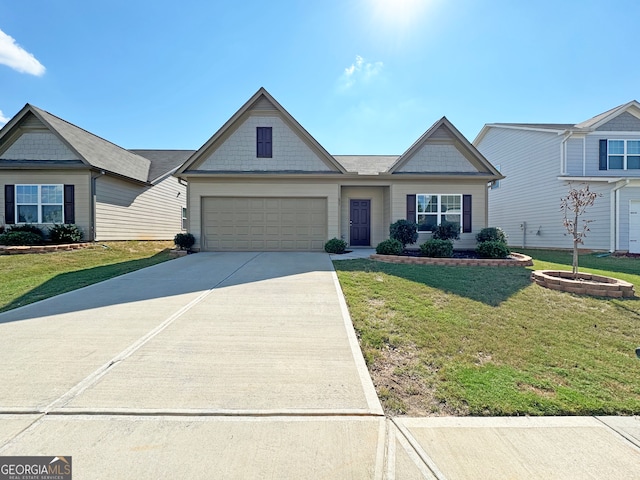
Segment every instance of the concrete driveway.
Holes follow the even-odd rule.
[[[175,478],[204,479],[312,479],[640,478],[640,421],[634,417],[603,417],[483,419],[465,418],[385,419],[359,349],[346,306],[328,255],[319,253],[201,253],[161,264],[0,315],[0,457],[20,455],[72,456],[74,479],[154,479]]]
[[[382,471],[385,421],[357,343],[331,262],[326,254],[302,253],[201,253],[158,265],[0,315],[0,455],[72,455],[75,478],[323,478],[372,478]]]

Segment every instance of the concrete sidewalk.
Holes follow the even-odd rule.
[[[75,479],[96,478],[138,479],[151,478],[406,479],[419,478],[640,478],[640,422],[636,417],[574,418],[384,418],[368,373],[328,254],[233,253],[201,253],[168,262],[0,315],[0,455],[72,455]]]

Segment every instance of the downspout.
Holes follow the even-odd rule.
[[[561,142],[561,156],[560,160],[561,162],[560,175],[567,175],[567,140],[572,136],[573,132],[571,131],[565,131],[564,136]]]
[[[621,182],[617,182],[613,189],[611,190],[610,205],[610,252],[613,252],[619,249],[619,202],[620,190],[629,184],[629,179],[626,179]]]
[[[97,174],[92,173],[91,177],[90,186],[90,196],[91,200],[90,215],[90,233],[91,241],[96,241],[96,217],[97,195],[96,183],[97,179],[105,174],[105,171],[101,171]]]

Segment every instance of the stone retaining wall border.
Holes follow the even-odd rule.
[[[389,263],[419,265],[432,265],[455,266],[487,266],[510,267],[519,266],[524,267],[533,265],[533,261],[531,257],[521,254],[512,252],[509,258],[505,259],[476,259],[454,258],[442,258],[424,257],[404,256],[386,255],[372,254],[369,259]]]
[[[51,245],[29,246],[0,246],[0,255],[24,254],[47,253],[58,251],[64,251],[75,250],[90,247],[95,243],[85,242],[83,243]]]

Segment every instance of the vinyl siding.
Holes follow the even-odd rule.
[[[154,186],[144,186],[109,176],[102,176],[96,179],[96,240],[102,241],[111,240],[156,240],[173,239],[175,235],[181,231],[181,210],[186,204],[186,187],[179,184],[175,177],[169,176]]]
[[[201,171],[298,171],[327,172],[332,170],[327,165],[312,148],[307,145],[279,116],[254,114],[248,117],[210,156],[200,163],[196,168]],[[256,154],[256,127],[272,127],[272,158],[258,158]]]
[[[391,189],[391,223],[406,218],[406,196],[410,194],[472,194],[472,233],[460,233],[460,240],[454,242],[454,249],[473,249],[476,245],[475,235],[483,228],[487,227],[486,202],[486,184],[477,182],[452,182],[439,181],[427,182],[419,182],[406,182],[394,185]],[[432,237],[430,233],[420,233],[415,247]]]
[[[343,187],[341,191],[341,237],[350,244],[350,199],[371,200],[370,209],[370,240],[373,247],[388,237],[388,225],[385,221],[385,210],[384,206],[385,196],[385,192],[389,188],[381,187]]]
[[[571,138],[566,141],[566,174],[570,176],[583,176],[583,164],[584,142],[582,138]]]
[[[251,180],[247,179],[226,179],[222,180],[210,179],[205,179],[189,177],[189,232],[193,234],[196,239],[195,249],[201,248],[202,214],[201,210],[202,198],[210,196],[221,197],[225,196],[232,197],[308,197],[327,198],[327,238],[340,237],[339,224],[339,205],[340,189],[339,185],[325,182],[302,181],[294,184],[288,179],[273,179],[267,183],[262,179]]]
[[[397,172],[444,172],[475,173],[479,170],[453,145],[449,144],[435,144],[425,143]]]
[[[0,159],[13,160],[79,160],[79,157],[72,151],[53,133],[48,132],[31,132],[23,133],[5,152],[0,155]]]
[[[491,163],[501,165],[501,172],[506,178],[500,182],[500,187],[489,191],[489,226],[501,227],[508,236],[508,243],[513,247],[572,248],[572,242],[563,224],[563,217],[560,211],[560,199],[568,194],[568,186],[566,182],[559,180],[561,137],[553,133],[497,128],[490,129],[477,146],[480,151]],[[587,213],[587,218],[596,219],[585,241],[584,248],[599,249],[609,249],[609,187],[602,184],[594,185],[590,188],[604,194]]]
[[[599,132],[596,134],[587,136],[586,142],[586,176],[630,177],[640,178],[640,169],[624,170],[615,169],[613,170],[599,170],[599,139],[632,140],[640,140],[640,132],[633,134],[618,134],[620,133],[607,134],[607,132]]]
[[[597,128],[598,131],[629,131],[640,132],[640,119],[631,114],[627,112],[624,112],[619,115],[613,119]]]
[[[90,174],[87,172],[36,171],[16,170],[2,170],[0,173],[2,180],[0,190],[0,204],[2,207],[0,210],[0,224],[4,224],[4,185],[8,184],[12,185],[19,184],[61,184],[74,185],[75,211],[75,224],[82,229],[85,239],[90,239],[90,208],[91,204],[90,195]],[[44,225],[45,230],[51,225]]]

